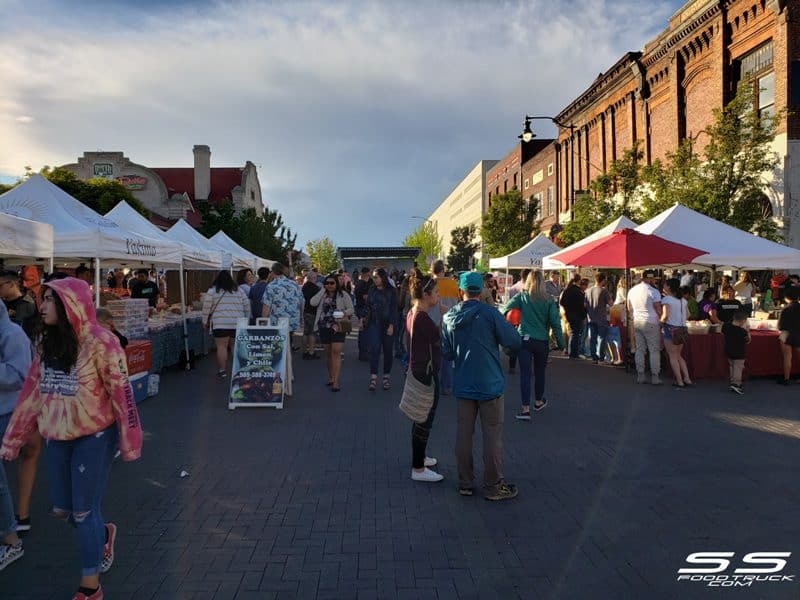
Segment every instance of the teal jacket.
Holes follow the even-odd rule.
[[[528,292],[522,291],[514,296],[502,307],[501,311],[504,315],[514,308],[521,309],[521,319],[518,328],[519,334],[523,337],[528,336],[534,340],[547,341],[551,329],[559,346],[564,347],[564,341],[558,308],[555,302],[550,299],[533,300]]]
[[[521,339],[515,329],[501,315],[497,309],[477,300],[467,300],[456,305],[443,316],[441,343],[443,360],[455,360],[454,381],[454,393],[457,398],[477,400],[492,400],[502,395],[505,388],[505,376],[501,365],[498,345],[516,352],[521,347]]]

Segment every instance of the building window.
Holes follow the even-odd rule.
[[[255,201],[255,194],[254,190],[251,190],[250,193],[250,197],[252,201]]]
[[[513,184],[512,189],[516,189],[518,187],[517,182],[517,175],[515,172],[513,175]]]
[[[505,180],[504,182],[503,191],[504,189],[504,194],[508,192],[508,180]]]
[[[547,168],[547,172],[548,176],[552,176],[553,174],[554,169],[552,163],[549,163]]]
[[[757,107],[760,117],[772,117],[775,113],[775,73],[771,72],[757,79],[758,88],[757,103]]]
[[[529,187],[529,179],[526,178],[524,181],[524,189],[526,189],[526,191]]]
[[[547,189],[547,215],[552,216],[555,210],[554,201],[554,187],[550,185]]]

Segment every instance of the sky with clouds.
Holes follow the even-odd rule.
[[[278,210],[301,242],[327,235],[338,245],[396,245],[419,224],[411,215],[428,215],[480,159],[500,159],[515,143],[525,113],[555,115],[627,51],[636,51],[666,27],[669,18],[683,3],[676,0],[594,0],[330,2],[229,1],[223,2],[137,0],[65,2],[0,0],[0,28],[0,176],[15,177],[32,168],[73,162],[86,150],[122,151],[134,162],[153,167],[192,166],[194,144],[209,144],[213,166],[241,166],[249,159],[258,166],[265,204]],[[544,126],[542,136],[555,133]]]

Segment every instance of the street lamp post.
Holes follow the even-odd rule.
[[[535,136],[530,125],[531,120],[549,120],[559,127],[570,131],[570,153],[569,157],[570,165],[570,215],[574,209],[575,195],[574,170],[574,158],[573,154],[574,134],[575,128],[574,124],[564,124],[553,117],[545,116],[533,116],[525,115],[524,126],[522,133],[518,137],[525,143],[530,142]],[[556,210],[556,223],[558,223],[558,210]]]

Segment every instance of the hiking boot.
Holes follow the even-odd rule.
[[[484,499],[491,501],[497,501],[509,499],[516,497],[518,495],[518,491],[516,485],[503,482],[498,485],[491,492],[487,492]]]
[[[24,555],[23,543],[20,541],[15,545],[5,544],[0,546],[0,571],[1,571]]]

